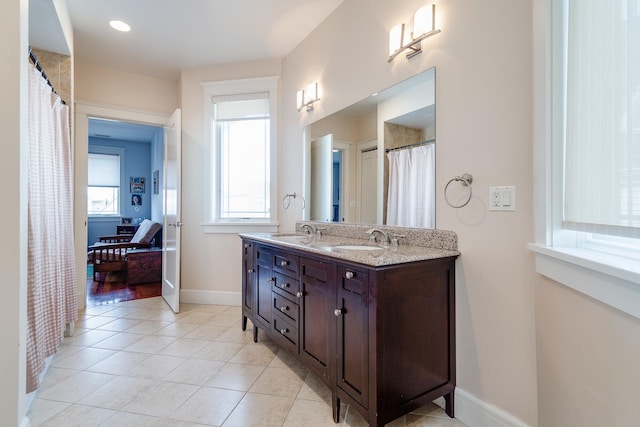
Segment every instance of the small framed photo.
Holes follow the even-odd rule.
[[[130,177],[130,193],[145,193],[145,177]]]
[[[130,224],[132,224],[132,218],[130,217],[121,217],[121,224],[125,225]]]
[[[131,197],[131,205],[134,206],[141,206],[142,204],[142,196],[138,194],[133,194]]]
[[[159,194],[159,170],[155,170],[153,173],[152,185],[153,187],[153,194]]]

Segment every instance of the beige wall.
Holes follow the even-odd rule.
[[[72,70],[72,60],[70,56],[64,55],[58,53],[41,50],[33,48],[33,51],[51,83],[60,97],[68,105],[72,105],[72,81],[73,77]]]

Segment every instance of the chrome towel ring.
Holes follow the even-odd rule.
[[[456,176],[449,181],[446,185],[444,189],[444,197],[446,202],[450,207],[455,208],[462,208],[468,204],[472,196],[472,189],[471,184],[473,180],[472,175],[466,173],[460,176]],[[465,201],[460,204],[452,204],[448,197],[447,192],[448,188],[452,182],[460,182],[464,186],[468,188],[468,194]]]

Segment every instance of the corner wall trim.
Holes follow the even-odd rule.
[[[456,386],[455,395],[455,418],[467,425],[477,427],[529,427],[526,423],[495,406],[485,402],[479,399],[470,393]],[[441,404],[444,404],[444,400],[442,400]]]
[[[195,304],[229,305],[230,306],[240,306],[242,299],[240,292],[206,291],[208,290],[188,290],[182,289],[180,292],[180,303]]]

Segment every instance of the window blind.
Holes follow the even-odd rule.
[[[88,185],[94,187],[120,187],[120,155],[89,153],[88,156]]]

